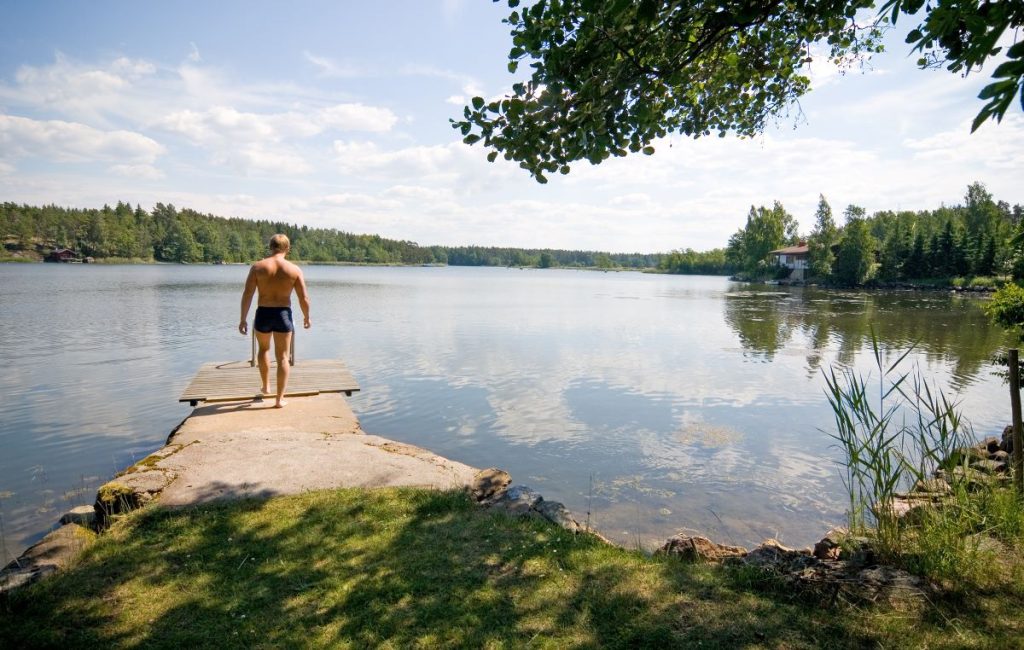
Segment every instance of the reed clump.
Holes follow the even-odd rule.
[[[826,370],[827,397],[834,414],[836,427],[832,435],[842,453],[841,470],[848,497],[848,524],[852,534],[868,538],[879,559],[947,585],[975,586],[1006,578],[1009,574],[1024,575],[1024,563],[1020,559],[1024,544],[1024,503],[998,476],[984,475],[973,467],[970,450],[976,443],[974,432],[959,410],[957,402],[923,377],[919,367],[905,372],[900,370],[913,346],[889,365],[873,331],[872,346],[878,377],[865,377],[849,368]]]

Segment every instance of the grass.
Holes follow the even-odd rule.
[[[325,491],[261,501],[240,501],[182,510],[144,509],[123,518],[86,551],[74,567],[0,603],[0,647],[484,647],[789,647],[1006,647],[1020,644],[1024,631],[1018,612],[1024,605],[1024,588],[1009,582],[977,594],[876,605],[830,605],[790,592],[754,570],[686,563],[606,545],[587,535],[575,536],[544,521],[512,518],[478,508],[461,492],[391,489]]]
[[[1006,284],[1010,280],[1005,276],[971,276],[965,277],[959,276],[954,278],[950,282],[951,286],[958,288],[981,288],[994,290]]]

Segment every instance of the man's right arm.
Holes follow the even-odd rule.
[[[310,315],[310,301],[307,289],[301,269],[299,269],[298,276],[295,285],[295,290],[304,318],[304,328],[311,328]]]
[[[245,335],[248,329],[247,322],[247,317],[251,304],[252,300],[257,289],[256,269],[254,264],[250,269],[245,285],[241,301],[241,315],[238,327],[240,333]]]

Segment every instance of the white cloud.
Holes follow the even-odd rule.
[[[138,79],[150,75],[155,74],[157,70],[156,66],[151,62],[139,59],[132,59],[125,57],[119,57],[112,62],[111,69],[128,79]]]
[[[982,126],[978,131],[971,133],[969,123],[963,123],[958,128],[919,138],[909,138],[904,141],[904,146],[913,151],[913,157],[918,160],[951,163],[957,166],[976,169],[979,173],[987,167],[1012,170],[1024,170],[1024,118],[1017,114],[1009,114],[1000,125],[993,121]]]
[[[212,159],[215,163],[231,167],[244,174],[250,171],[271,174],[279,174],[291,176],[305,174],[313,170],[311,165],[298,154],[279,148],[271,149],[257,143],[253,143],[237,148],[225,149],[217,152]]]
[[[397,121],[396,115],[390,109],[369,106],[359,103],[346,103],[332,106],[317,111],[314,116],[314,120],[323,128],[350,131],[385,132],[390,131]]]
[[[0,161],[0,175],[11,174],[15,172],[15,167],[12,165],[1,160]]]
[[[360,76],[364,72],[351,63],[340,63],[328,57],[317,55],[307,50],[303,52],[304,58],[316,67],[320,76],[332,78],[344,78]]]
[[[432,176],[447,171],[446,164],[453,159],[453,145],[417,146],[389,151],[382,150],[373,142],[348,142],[335,140],[333,146],[339,168],[349,173],[364,171],[379,172],[390,177],[402,178],[411,175],[419,175]]]
[[[154,140],[138,133],[122,130],[104,131],[83,124],[54,120],[42,121],[8,115],[0,115],[0,144],[8,155],[37,157],[60,162],[82,162],[106,160],[128,163],[151,163],[165,151],[164,147]]]
[[[53,63],[45,66],[22,65],[15,71],[14,84],[0,83],[0,103],[12,107],[28,107],[44,111],[47,115],[59,114],[81,122],[104,122],[102,116],[132,110],[136,103],[132,98],[137,85],[156,76],[157,66],[149,61],[120,57],[105,65],[92,65],[75,62],[58,52]],[[111,123],[103,126],[125,126]]]
[[[399,209],[403,206],[401,202],[393,200],[382,199],[374,195],[362,193],[341,193],[328,195],[322,198],[321,203],[326,206],[338,208],[369,210],[392,210]]]
[[[339,104],[325,108],[306,112],[297,111],[282,113],[259,113],[240,111],[228,106],[215,106],[203,111],[183,110],[168,114],[157,122],[157,126],[184,135],[198,145],[206,145],[219,142],[279,142],[287,138],[307,138],[329,130],[380,132],[390,130],[398,119],[390,110],[359,104]]]
[[[158,180],[165,177],[164,173],[151,165],[141,164],[130,165],[122,164],[118,164],[110,167],[111,171],[116,174],[132,178],[140,178],[148,180]]]
[[[186,59],[191,62],[196,63],[203,61],[201,55],[197,46],[194,42],[189,42],[190,49]]]

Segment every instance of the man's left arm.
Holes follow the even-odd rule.
[[[240,333],[244,335],[248,333],[247,318],[251,303],[257,289],[256,272],[255,265],[250,270],[245,285],[241,301],[241,315],[238,327]]]
[[[301,269],[300,269],[294,286],[304,318],[304,328],[308,329],[311,327],[310,316],[310,301],[307,288],[305,282]]]

